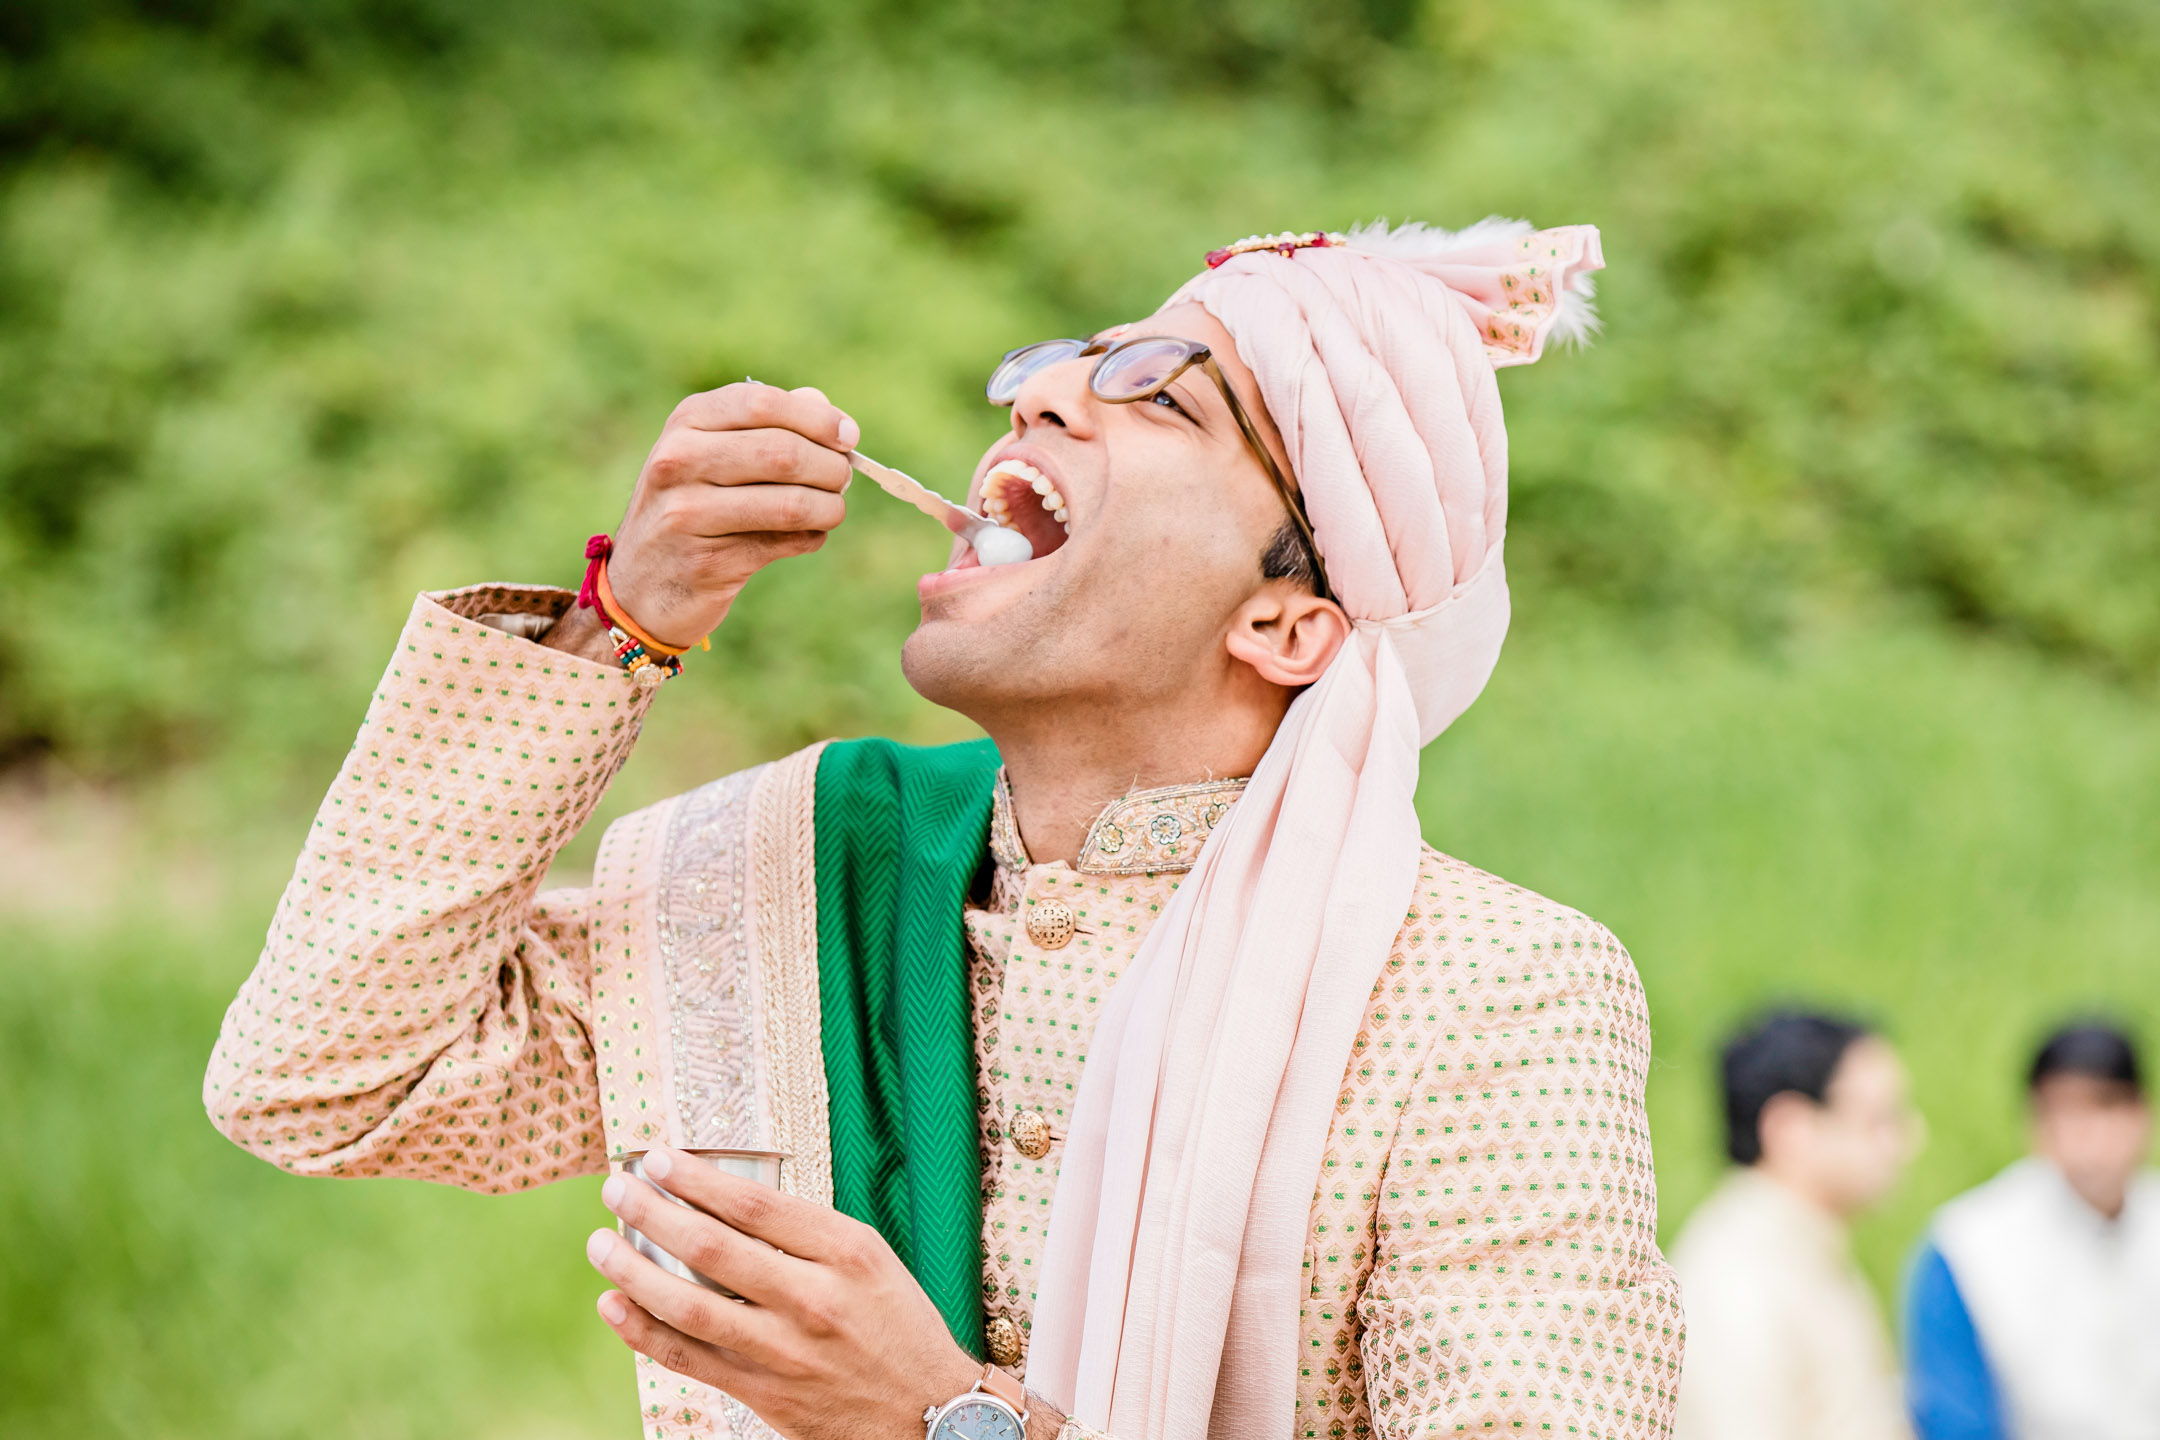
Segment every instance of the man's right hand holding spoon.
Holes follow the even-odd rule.
[[[718,625],[750,577],[774,560],[815,551],[845,516],[844,493],[852,471],[846,454],[860,441],[859,425],[814,388],[787,390],[748,381],[689,396],[674,409],[642,468],[606,567],[615,602],[640,630],[671,647],[691,647]],[[595,610],[574,607],[545,635],[544,645],[603,663],[615,664],[616,648]]]

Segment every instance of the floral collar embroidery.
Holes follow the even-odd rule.
[[[1237,778],[1133,791],[1105,808],[1092,824],[1075,868],[1079,873],[1106,875],[1186,872],[1192,868],[1205,841],[1242,793],[1248,781]],[[1014,820],[1008,779],[1001,769],[996,790],[988,845],[996,864],[1013,871],[1025,870],[1031,863]]]

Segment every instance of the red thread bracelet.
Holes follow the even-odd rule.
[[[598,591],[598,577],[612,551],[612,537],[605,533],[590,536],[585,548],[585,554],[589,562],[576,601],[578,607],[595,609],[603,620],[610,618],[601,603]]]
[[[676,647],[658,641],[629,618],[613,595],[606,571],[607,560],[611,557],[613,545],[611,536],[603,533],[590,536],[585,549],[588,565],[577,598],[578,606],[594,609],[604,622],[618,627],[654,655],[671,658],[686,653],[690,647]],[[710,651],[709,637],[701,637],[694,647]]]

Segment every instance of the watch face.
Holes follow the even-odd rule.
[[[1024,1440],[1022,1429],[1012,1412],[1001,1404],[989,1399],[971,1397],[959,1401],[946,1409],[930,1440]]]

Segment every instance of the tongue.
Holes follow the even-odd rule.
[[[1042,558],[1061,548],[1069,538],[1068,532],[1050,513],[1041,509],[1037,497],[1030,494],[1012,506],[1011,530],[1024,537],[1032,549],[1032,558]],[[986,555],[985,564],[990,563]]]

